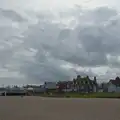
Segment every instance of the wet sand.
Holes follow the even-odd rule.
[[[120,99],[85,99],[59,98],[52,98],[32,97],[22,97],[24,98],[18,97],[9,97],[5,96],[7,97],[0,97],[0,120],[120,120]]]

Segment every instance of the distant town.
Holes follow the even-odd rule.
[[[79,75],[71,81],[66,81],[50,82],[44,82],[44,84],[37,86],[39,85],[27,85],[20,87],[17,86],[17,85],[10,87],[11,86],[4,87],[0,87],[0,94],[1,96],[18,95],[25,95],[29,96],[38,95],[42,93],[47,94],[52,94],[53,92],[60,93],[67,93],[71,92],[78,93],[92,93],[101,92],[116,93],[120,93],[120,78],[118,77],[117,77],[114,79],[110,79],[109,82],[99,84],[97,83],[97,79],[95,76],[93,80],[92,80],[88,77],[90,76],[82,77]]]

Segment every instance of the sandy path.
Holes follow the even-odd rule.
[[[0,97],[0,120],[120,120],[120,98],[119,100],[115,99],[78,99],[55,98],[51,98],[31,97],[23,97],[25,98],[17,97]]]

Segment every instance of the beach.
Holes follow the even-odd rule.
[[[3,96],[5,97],[0,97],[0,120],[120,120],[120,99],[102,99],[96,98],[92,99],[78,98],[47,98],[41,97],[27,96],[23,97],[17,96]]]

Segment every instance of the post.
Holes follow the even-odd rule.
[[[6,97],[6,90],[4,94],[5,94]]]

